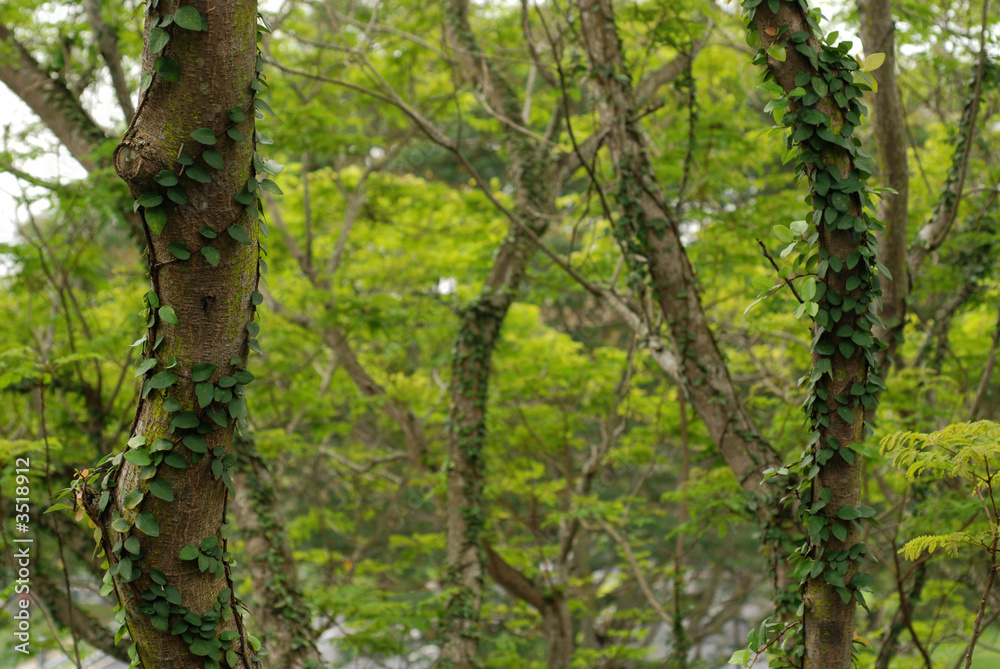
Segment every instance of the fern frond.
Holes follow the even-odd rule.
[[[961,545],[978,545],[974,537],[967,532],[956,532],[945,535],[925,535],[917,537],[908,542],[898,552],[904,555],[907,560],[914,561],[925,551],[932,553],[940,548],[952,556],[956,556]]]
[[[907,477],[913,480],[926,470],[938,476],[961,477],[971,481],[980,481],[986,478],[988,469],[991,474],[1000,468],[1000,424],[990,421],[952,424],[942,430],[927,434],[912,432],[902,432],[889,435],[881,441],[881,453],[892,457],[895,466],[904,469]]]

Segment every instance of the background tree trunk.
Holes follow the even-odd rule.
[[[885,53],[885,62],[873,75],[878,83],[878,90],[873,93],[875,130],[878,149],[881,185],[897,190],[897,194],[885,193],[879,203],[879,218],[887,229],[880,237],[880,258],[893,277],[884,277],[881,284],[883,289],[881,315],[885,328],[876,327],[873,331],[877,338],[887,344],[888,348],[879,353],[880,367],[884,369],[892,362],[902,338],[906,315],[906,301],[909,291],[909,277],[907,255],[907,235],[909,180],[907,155],[906,124],[896,80],[895,25],[892,17],[891,0],[859,0],[857,4],[861,20],[861,37],[865,54]]]

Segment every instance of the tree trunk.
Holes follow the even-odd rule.
[[[44,71],[26,48],[16,40],[8,26],[0,24],[0,42],[11,55],[4,54],[0,61],[0,80],[33,110],[80,164],[89,171],[96,166],[95,160],[92,154],[99,144],[108,137],[94,121],[74,94],[69,90],[64,81],[54,78]]]
[[[781,467],[781,456],[762,438],[739,397],[701,304],[698,283],[682,243],[675,214],[667,204],[650,164],[644,133],[638,125],[638,113],[630,73],[625,64],[611,0],[580,0],[578,4],[581,20],[582,38],[598,90],[597,105],[618,184],[616,197],[620,212],[618,220],[613,222],[614,232],[639,276],[645,272],[633,259],[642,255],[647,261],[655,298],[666,321],[677,356],[676,377],[725,460],[745,490],[764,532],[767,550],[771,552],[776,571],[775,606],[780,613],[796,609],[795,597],[783,591],[788,580],[786,559],[792,547],[790,536],[797,530],[791,506],[778,504],[779,490],[760,487],[766,469]]]
[[[453,357],[449,413],[447,491],[447,587],[449,591],[445,639],[442,656],[448,666],[464,669],[478,666],[479,611],[483,597],[485,503],[482,495],[484,474],[482,451],[486,436],[485,416],[492,356],[506,315],[514,300],[535,247],[522,225],[540,237],[548,227],[545,220],[534,216],[512,224],[510,234],[503,244],[481,294],[462,311]],[[512,87],[483,55],[469,25],[467,0],[452,0],[447,9],[446,32],[465,74],[507,118],[519,118],[519,105]],[[544,161],[537,157],[533,145],[523,135],[508,132],[511,180],[517,185],[519,210],[549,211],[553,195],[545,189],[548,176]]]
[[[638,126],[635,100],[617,32],[611,0],[580,0],[579,5],[583,41],[599,93],[597,105],[603,127],[607,130],[607,145],[616,170],[619,191],[616,195],[621,213],[618,221],[614,222],[616,235],[630,250],[647,257],[655,296],[665,317],[681,364],[680,374],[686,391],[713,440],[745,489],[759,494],[763,469],[780,466],[780,457],[760,436],[738,396],[701,305],[698,284],[681,242],[677,223],[652,172],[642,132]]]
[[[237,494],[233,500],[233,513],[240,536],[243,540],[246,565],[251,577],[254,613],[257,625],[264,633],[263,643],[268,652],[267,659],[269,665],[276,668],[301,669],[319,668],[323,665],[316,644],[317,633],[312,626],[311,613],[299,588],[294,563],[277,502],[275,488],[267,466],[250,442],[238,440],[241,452],[236,478]]]
[[[813,429],[804,473],[811,483],[808,557],[823,571],[806,576],[803,594],[804,668],[809,669],[850,669],[856,605],[852,583],[863,555],[859,530],[862,460],[850,447],[863,442],[866,409],[874,409],[874,398],[882,387],[874,372],[876,344],[870,333],[876,321],[870,314],[880,290],[875,270],[877,245],[872,231],[879,229],[862,209],[871,204],[863,190],[867,175],[854,166],[856,146],[851,137],[860,120],[859,91],[851,73],[859,68],[852,57],[821,46],[801,4],[782,1],[774,13],[769,2],[744,2],[762,49],[755,60],[767,66],[769,76],[787,93],[803,87],[806,95],[792,97],[786,119],[796,133],[802,168],[810,180],[814,228],[818,236],[819,280],[815,299],[819,307],[813,326],[813,368],[806,405]]]
[[[103,535],[102,544],[112,566],[109,570],[137,656],[146,669],[204,667],[208,658],[240,667],[260,667],[242,622],[227,561],[225,513],[232,477],[234,428],[247,414],[243,386],[253,378],[244,368],[258,328],[254,321],[258,272],[258,250],[253,191],[258,190],[254,163],[269,168],[253,154],[257,9],[255,0],[178,2],[164,0],[151,4],[146,18],[142,71],[153,78],[115,155],[116,170],[138,202],[148,243],[151,290],[146,295],[148,327],[145,339],[144,386],[132,426],[129,447],[88,480],[99,487],[87,489],[86,508]]]
[[[892,275],[882,280],[882,307],[880,315],[886,327],[874,327],[873,332],[877,339],[886,343],[888,348],[878,354],[880,366],[884,370],[893,363],[897,349],[902,342],[909,282],[907,252],[908,190],[909,186],[905,121],[896,79],[895,30],[891,9],[891,0],[858,0],[857,4],[861,19],[861,37],[865,54],[885,53],[885,62],[873,75],[878,83],[878,89],[874,94],[874,117],[882,185],[896,190],[897,194],[885,193],[879,204],[879,218],[886,227],[885,233],[879,235],[880,258]]]

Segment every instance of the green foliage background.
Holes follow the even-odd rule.
[[[452,156],[426,139],[398,108],[344,85],[378,88],[346,49],[361,49],[384,80],[458,143],[501,202],[511,203],[502,128],[442,59],[441,17],[437,5],[395,0],[371,8],[284,2],[275,34],[263,46],[270,60],[326,80],[270,69],[271,102],[280,119],[263,124],[285,169],[278,181],[286,195],[269,206],[268,281],[261,318],[264,355],[251,358],[251,434],[279,484],[281,523],[288,532],[301,585],[314,615],[339,629],[339,658],[407,656],[437,642],[444,597],[444,436],[447,428],[449,364],[459,306],[479,293],[508,224]],[[770,600],[769,572],[758,532],[734,479],[692,411],[623,321],[601,307],[563,271],[540,254],[532,261],[528,284],[506,321],[491,380],[486,461],[487,534],[494,549],[532,580],[546,584],[560,522],[580,517],[584,528],[568,593],[578,634],[575,666],[662,667],[672,636],[644,599],[623,546],[601,528],[618,528],[655,595],[669,608],[678,578],[683,596],[678,608],[696,648],[686,666],[719,667]],[[743,397],[767,440],[793,458],[807,438],[797,380],[811,367],[808,326],[791,315],[796,303],[784,290],[743,314],[774,272],[760,256],[757,237],[776,255],[783,245],[771,229],[805,217],[808,207],[764,106],[770,95],[757,89],[738,18],[708,3],[655,1],[623,5],[619,19],[631,66],[637,74],[670,60],[715,22],[707,45],[694,61],[695,117],[681,86],[664,86],[643,122],[655,148],[653,169],[668,193],[676,192],[690,160],[683,207],[688,251],[702,284],[702,297]],[[142,333],[141,299],[147,288],[135,241],[120,216],[126,188],[107,169],[55,190],[29,188],[34,215],[20,217],[19,241],[0,247],[0,458],[4,524],[9,522],[14,457],[32,453],[36,510],[44,508],[42,393],[53,490],[67,486],[76,471],[125,443],[138,388],[130,345]],[[880,438],[898,431],[931,432],[967,420],[996,327],[997,123],[1000,95],[986,89],[968,186],[955,231],[914,287],[902,367],[892,373],[867,450],[866,503],[877,509],[879,522],[866,539],[878,558],[871,612],[859,616],[859,632],[876,646],[898,605],[895,574],[912,567],[897,551],[915,537],[958,529],[981,509],[970,486],[948,474],[911,480],[878,448]],[[900,2],[901,79],[911,138],[910,230],[928,220],[948,168],[971,59],[963,34],[976,32],[977,3]],[[951,666],[964,646],[984,583],[982,555],[962,550],[933,552],[912,626],[941,666]],[[51,71],[93,100],[103,89],[94,39],[76,3],[4,2],[0,17]],[[609,224],[581,171],[559,199],[560,214],[544,241],[590,280],[629,291]],[[527,127],[543,133],[560,101],[559,90],[533,76],[518,7],[499,3],[478,10],[472,20],[485,48],[521,88],[535,80]],[[543,667],[545,651],[538,613],[498,587],[487,588],[485,656],[488,667]],[[563,55],[578,137],[596,129],[584,57],[571,43]],[[400,431],[381,409],[390,399],[412,408],[429,439],[429,468],[409,463]],[[331,326],[341,330],[385,396],[367,398],[351,381],[323,333]],[[105,17],[117,32],[137,91],[142,20],[109,5]],[[604,438],[616,442],[589,495],[575,495],[574,482],[591,449]],[[13,167],[45,151],[24,140],[41,132],[37,125],[4,138],[0,162]],[[327,288],[313,286],[294,257],[306,248],[322,273],[342,242],[344,251]],[[974,667],[1000,666],[996,625],[987,630]],[[76,558],[64,565],[76,587],[96,591],[100,584]],[[965,283],[972,293],[946,322],[936,312]],[[924,666],[905,635],[893,668]],[[986,385],[986,418],[999,419],[997,374]],[[42,645],[68,634],[35,622]],[[613,168],[602,153],[596,167],[606,186]],[[564,130],[552,139],[567,152],[573,148]],[[4,643],[0,665],[20,660]],[[110,617],[106,606],[86,604],[100,619]],[[857,18],[847,11],[838,18],[850,30]],[[391,30],[364,32],[368,22]]]

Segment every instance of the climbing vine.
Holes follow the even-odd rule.
[[[777,96],[765,107],[785,129],[786,161],[797,158],[796,171],[808,179],[811,214],[805,219],[774,228],[779,238],[788,244],[779,256],[783,259],[797,252],[790,265],[779,269],[780,283],[763,288],[761,298],[789,285],[800,302],[794,315],[812,318],[812,372],[800,380],[806,389],[804,408],[810,429],[807,447],[796,462],[769,474],[793,474],[802,481],[794,491],[807,537],[791,558],[802,594],[819,583],[834,590],[846,606],[856,601],[867,608],[864,593],[874,578],[860,569],[869,549],[861,539],[864,521],[874,518],[876,510],[859,502],[858,446],[870,429],[867,419],[885,387],[878,373],[875,355],[881,345],[872,334],[873,326],[883,326],[876,312],[881,294],[879,274],[890,276],[879,260],[875,234],[884,228],[872,215],[874,190],[867,185],[874,164],[854,134],[867,112],[861,97],[877,85],[869,72],[881,64],[884,54],[871,54],[865,61],[850,56],[851,42],[838,40],[837,32],[826,36],[819,27],[820,13],[809,8],[805,0],[744,0],[742,6],[748,29],[748,43],[759,47],[752,63],[763,67],[760,87]],[[733,655],[730,662],[749,666],[766,650],[773,666],[803,666],[807,649],[814,654],[804,629],[809,617],[786,623],[767,620],[748,636],[748,648]],[[801,604],[796,614],[803,617],[807,603]],[[849,613],[847,627],[853,630],[853,613]]]
[[[210,609],[193,611],[164,571],[156,567],[144,547],[144,537],[159,537],[161,520],[143,503],[154,498],[168,503],[175,500],[167,470],[184,470],[206,459],[213,477],[233,495],[233,473],[237,455],[223,446],[212,446],[207,438],[215,429],[247,429],[246,388],[255,378],[246,368],[250,351],[261,353],[256,309],[263,301],[258,285],[267,268],[258,237],[269,235],[261,203],[261,191],[282,194],[272,177],[281,172],[282,165],[259,154],[258,147],[273,141],[255,128],[255,119],[274,112],[260,96],[267,88],[262,57],[258,47],[247,106],[232,106],[222,128],[201,127],[191,131],[181,144],[172,167],[159,171],[133,204],[143,221],[148,242],[151,289],[142,297],[147,332],[132,345],[143,352],[134,376],[142,378],[140,407],[159,393],[159,404],[169,420],[145,434],[137,433],[139,410],[125,451],[109,455],[73,484],[73,490],[96,525],[95,536],[106,570],[101,595],[117,595],[118,643],[129,628],[124,601],[141,601],[137,608],[154,630],[180,637],[193,655],[204,658],[205,669],[256,662],[261,643],[246,633],[251,649],[245,647],[240,619],[235,615],[236,631],[223,628],[241,603],[233,594],[225,508],[218,532],[183,548],[175,559],[188,562],[225,583]],[[227,361],[183,361],[165,353],[163,324],[183,325],[174,306],[161,300],[159,273],[166,264],[192,262],[197,254],[213,269],[220,266],[229,245],[217,243],[223,233],[240,245],[256,248],[256,265],[248,319],[241,335],[241,352]],[[170,232],[170,220],[183,220],[190,205],[187,188],[209,184],[227,169],[250,174],[235,196],[236,221],[221,230],[207,225],[197,230],[200,245],[195,249],[180,241],[166,243],[169,259],[155,255],[153,239]],[[153,58],[153,72],[142,72],[140,109],[153,85],[192,85],[182,81],[182,65],[171,56],[171,41],[182,31],[207,32],[210,19],[193,6],[184,4],[171,13],[158,12],[159,0],[147,4],[147,49]],[[227,166],[219,149],[225,143],[252,142],[250,165]],[[257,13],[257,42],[271,29],[265,18]],[[140,662],[137,643],[128,649],[134,667]],[[183,377],[193,383],[193,394],[178,385]]]

